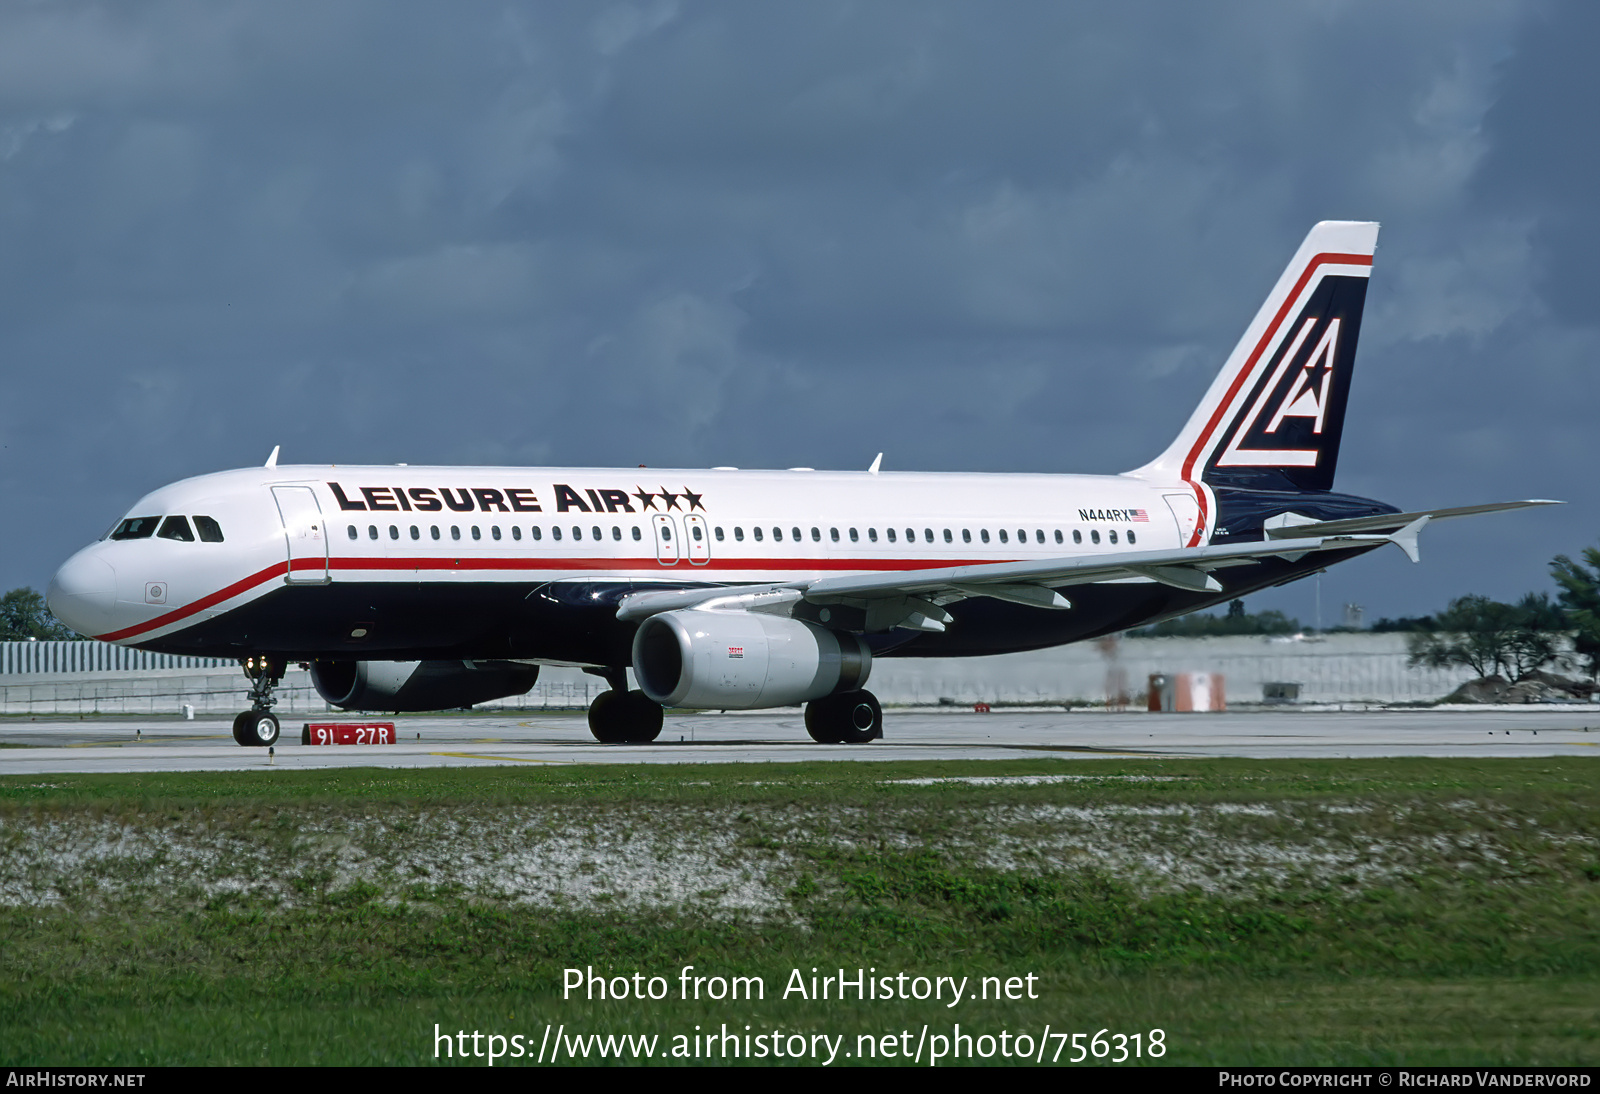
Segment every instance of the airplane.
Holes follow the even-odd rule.
[[[906,473],[865,471],[277,465],[276,447],[264,466],[191,477],[144,496],[99,540],[71,556],[49,584],[47,606],[67,626],[103,641],[174,654],[238,658],[250,682],[250,708],[233,721],[239,745],[271,746],[281,733],[272,694],[290,662],[306,663],[320,696],[339,709],[405,712],[455,708],[527,692],[543,665],[580,666],[611,685],[590,705],[589,729],[603,743],[647,743],[660,735],[665,708],[754,709],[805,704],[804,726],[817,743],[864,744],[883,736],[882,706],[865,686],[877,657],[990,655],[1067,644],[1159,621],[1301,578],[1392,543],[1418,562],[1418,534],[1429,521],[1554,502],[1528,500],[1413,512],[1332,489],[1378,224],[1327,221],[1311,229],[1180,434],[1155,460],[1121,475]]]

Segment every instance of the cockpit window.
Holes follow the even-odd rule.
[[[165,518],[157,533],[157,537],[186,542],[193,542],[195,537],[185,516],[173,515]]]
[[[115,540],[127,540],[147,538],[154,534],[160,518],[153,516],[145,517],[132,517],[124,519],[111,534],[110,539]]]
[[[224,542],[224,536],[217,521],[208,516],[195,516],[193,520],[201,542]]]

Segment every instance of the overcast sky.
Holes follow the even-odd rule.
[[[1535,496],[1567,499],[1563,509],[1475,518],[1430,529],[1417,567],[1395,551],[1338,566],[1323,579],[1324,617],[1354,600],[1375,616],[1432,612],[1466,591],[1506,598],[1549,587],[1547,560],[1600,541],[1597,273],[1600,195],[1600,4],[1471,0],[1273,3],[755,3],[7,2],[0,10],[0,587],[44,586],[56,566],[155,486],[190,475],[259,463],[280,443],[284,461],[863,468],[882,449],[885,469],[1117,473],[1158,454],[1181,425],[1309,227],[1321,218],[1383,221],[1336,486],[1412,509]],[[1313,586],[1305,582],[1252,600],[1312,620]]]

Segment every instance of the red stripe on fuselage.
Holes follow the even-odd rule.
[[[1373,256],[1330,252],[1317,254],[1312,258],[1253,350],[1204,428],[1182,466],[1182,476],[1195,492],[1201,512],[1195,531],[1186,546],[1199,546],[1208,518],[1208,506],[1204,489],[1192,477],[1194,465],[1219,423],[1223,419],[1245,381],[1251,374],[1258,360],[1299,298],[1302,291],[1320,266],[1326,264],[1372,266]]]
[[[591,558],[482,558],[469,556],[438,558],[338,557],[328,560],[329,568],[344,571],[505,571],[558,570],[589,571],[607,569],[690,575],[713,570],[778,570],[785,574],[800,570],[902,571],[1017,561],[1013,559],[781,559],[777,558],[715,559],[691,566],[685,561],[666,566],[653,557],[641,559]],[[170,625],[245,592],[290,570],[286,563],[278,563],[152,620],[98,636],[99,641],[115,642]],[[323,569],[322,559],[294,559],[295,572]],[[617,580],[638,579],[640,574],[617,575]]]
[[[148,622],[98,636],[101,641],[114,642],[173,623],[243,593],[267,580],[286,573],[288,569],[287,563],[278,563],[175,610]]]

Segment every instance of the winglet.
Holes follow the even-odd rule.
[[[1429,515],[1423,515],[1390,535],[1389,539],[1403,550],[1412,563],[1420,562],[1419,544],[1418,540],[1421,529],[1432,519]]]
[[[264,467],[269,468],[276,468],[279,452],[281,446],[274,446],[273,450],[265,462]]]
[[[880,452],[874,460],[868,470],[868,474],[878,475],[884,453]]]

